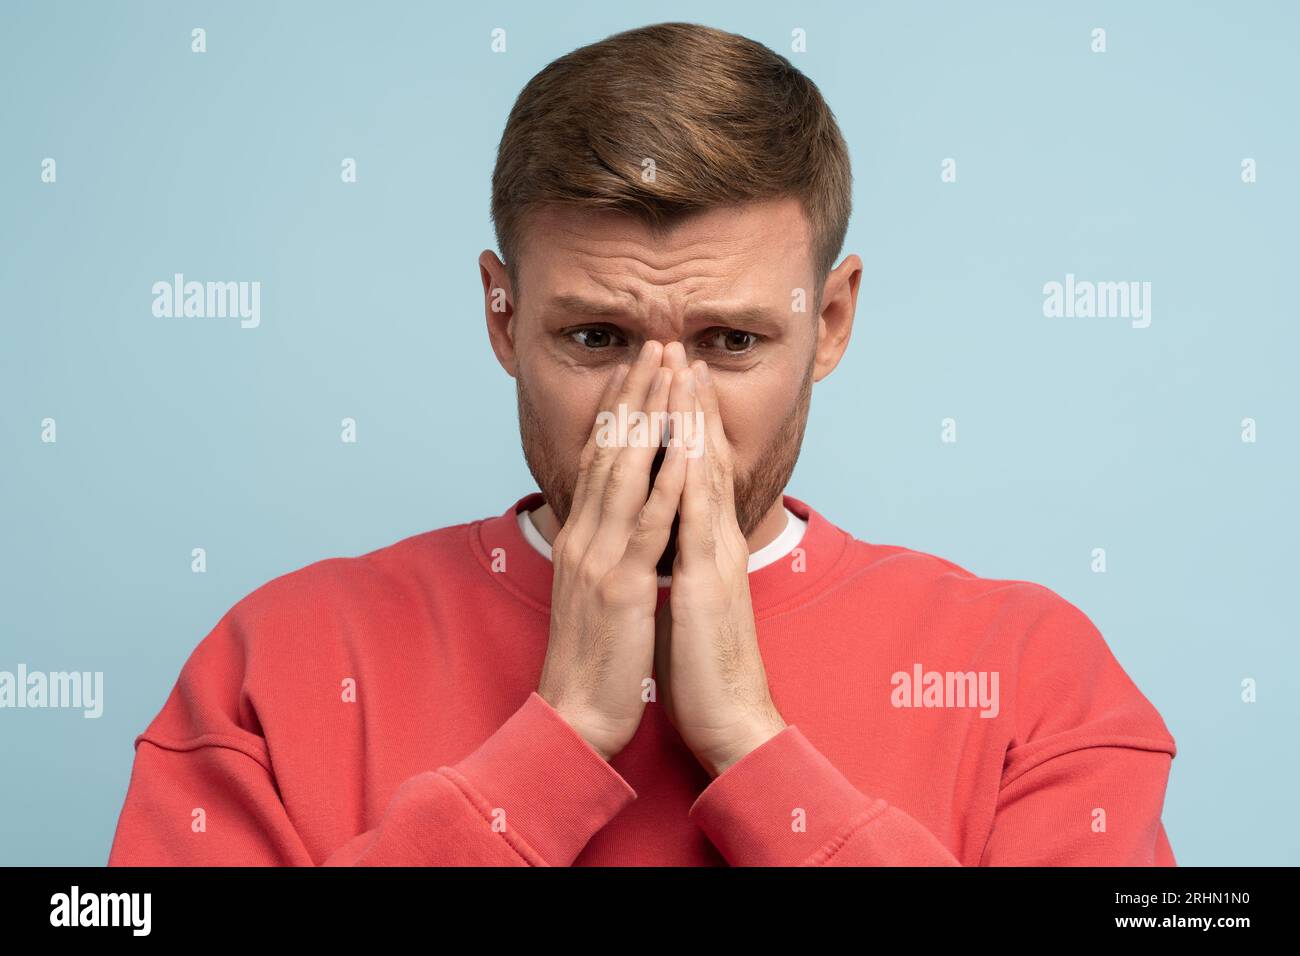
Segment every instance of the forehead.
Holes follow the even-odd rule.
[[[577,296],[598,297],[633,311],[652,303],[661,306],[685,305],[687,301],[787,299],[796,287],[808,286],[812,278],[810,228],[801,203],[793,197],[697,210],[662,231],[626,212],[551,205],[533,210],[526,220],[518,271],[521,287],[529,289],[527,299],[543,308],[551,299]]]

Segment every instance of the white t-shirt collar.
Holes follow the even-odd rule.
[[[773,563],[790,553],[802,539],[807,527],[806,521],[785,507],[787,520],[785,528],[773,541],[749,555],[747,570],[751,573]],[[520,528],[526,540],[549,561],[552,557],[552,549],[534,523],[530,511],[522,510],[516,514]],[[669,586],[672,579],[668,576],[658,578],[658,586]]]

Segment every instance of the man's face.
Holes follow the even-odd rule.
[[[668,235],[655,238],[648,227],[626,214],[547,206],[528,219],[526,246],[519,260],[520,293],[511,323],[521,431],[526,461],[560,525],[568,519],[580,455],[591,433],[603,388],[619,363],[631,363],[644,341],[681,342],[688,362],[706,360],[718,394],[721,418],[734,459],[736,510],[741,531],[748,536],[778,500],[794,469],[808,413],[818,336],[808,226],[800,204],[792,199],[702,211],[681,222]]]

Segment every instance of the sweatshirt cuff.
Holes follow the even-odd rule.
[[[584,740],[545,699],[533,690],[526,701],[480,747],[452,767],[474,788],[492,810],[502,810],[504,826],[531,847],[547,865],[570,866],[594,834],[638,796],[628,782]]]
[[[876,802],[863,794],[814,747],[796,726],[789,725],[731,766],[711,782],[695,801],[688,814],[732,866],[799,866],[838,837],[845,835]]]

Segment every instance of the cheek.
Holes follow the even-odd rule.
[[[717,385],[719,408],[726,436],[731,447],[735,466],[742,473],[750,471],[758,464],[757,457],[767,452],[774,436],[793,412],[797,396],[796,386],[783,377],[760,380],[754,380],[746,376],[734,382],[721,382]]]
[[[568,370],[547,369],[529,378],[529,392],[534,398],[535,410],[540,419],[540,427],[552,449],[558,457],[571,467],[576,468],[579,457],[592,431],[606,381],[605,377],[592,374],[576,374]]]

